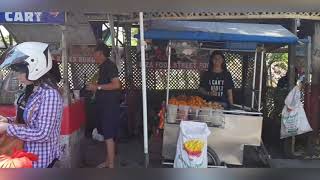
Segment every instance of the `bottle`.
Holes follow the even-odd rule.
[[[85,89],[86,87],[87,79],[87,75],[85,73],[83,76],[83,87],[81,87]]]
[[[85,73],[83,76],[83,84],[80,90],[80,97],[85,97],[87,93],[86,86],[87,79],[87,75]]]

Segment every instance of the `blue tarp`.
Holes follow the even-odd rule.
[[[265,24],[234,23],[216,22],[185,21],[168,21],[159,20],[155,21],[150,21],[146,23],[147,27],[144,33],[145,39],[170,40],[185,40],[208,41],[225,41],[246,42],[269,43],[276,43],[287,44],[296,43],[298,40],[297,36],[296,36],[281,25]],[[139,38],[139,35],[135,36]]]

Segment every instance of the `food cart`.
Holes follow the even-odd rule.
[[[219,22],[173,21],[149,21],[147,26],[148,28],[144,32],[144,39],[161,40],[168,40],[168,54],[167,87],[166,102],[167,108],[164,126],[163,143],[162,152],[163,164],[170,164],[175,157],[176,147],[179,131],[179,123],[183,120],[201,121],[207,123],[211,132],[208,138],[208,163],[214,166],[219,166],[222,162],[226,164],[239,165],[243,165],[243,160],[244,144],[259,147],[262,143],[261,137],[263,117],[261,111],[262,110],[261,99],[263,75],[263,65],[266,49],[266,45],[274,44],[281,46],[297,42],[299,38],[280,25],[260,24],[229,23]],[[230,51],[254,54],[254,68],[251,97],[245,97],[251,99],[251,106],[248,107],[243,104],[239,105],[233,105],[229,110],[211,110],[210,117],[205,118],[200,116],[209,116],[209,114],[201,114],[201,108],[194,114],[190,111],[191,107],[187,107],[187,114],[182,118],[180,113],[185,111],[179,111],[179,105],[172,110],[169,102],[170,92],[169,84],[170,80],[171,56],[171,46],[173,41],[195,41],[199,42],[199,48],[207,48],[202,46],[206,42],[223,42],[227,45],[217,48],[211,48],[211,50],[219,49],[227,52]],[[220,124],[212,123],[218,117],[223,119]],[[214,116],[211,114],[219,114],[219,116]]]

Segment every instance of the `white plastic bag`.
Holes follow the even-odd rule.
[[[299,86],[295,86],[290,92],[286,98],[285,101],[285,105],[282,111],[281,124],[281,134],[280,139],[286,138],[292,136],[298,135],[312,131],[312,129],[310,126],[300,99],[301,98]]]
[[[95,140],[102,142],[104,141],[104,139],[103,135],[99,134],[97,128],[95,128],[92,133],[92,138]]]
[[[187,121],[182,121],[180,125],[180,131],[178,140],[177,145],[176,154],[174,162],[174,168],[207,168],[208,161],[207,156],[207,138],[211,133],[208,128],[206,123]]]

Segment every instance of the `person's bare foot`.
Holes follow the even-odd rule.
[[[110,164],[109,163],[108,168],[114,168],[114,164]]]
[[[109,168],[108,165],[107,167],[105,162],[102,163],[97,166],[97,168]]]

